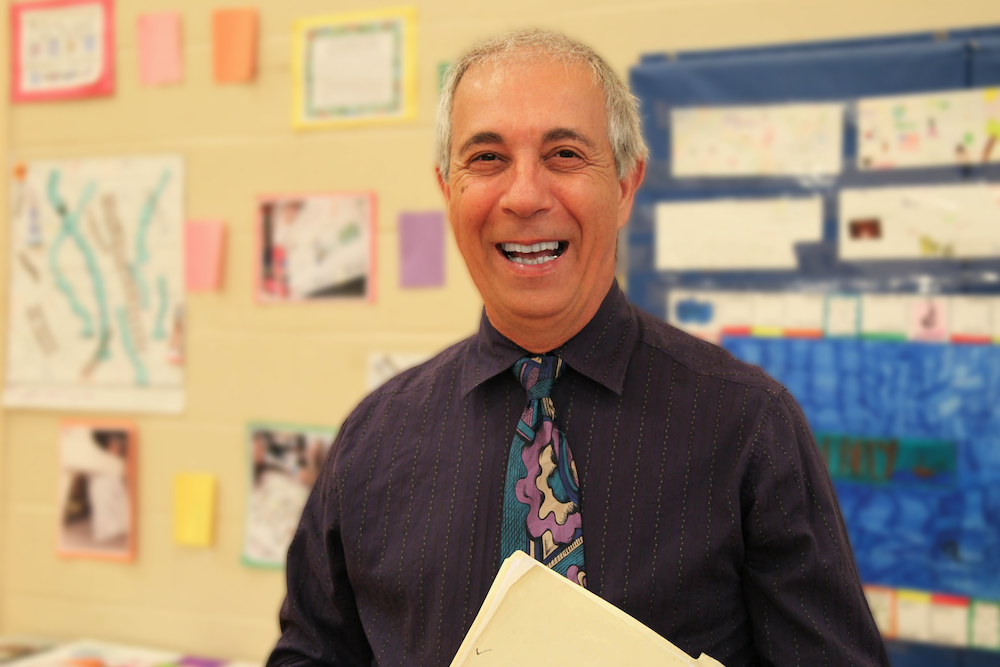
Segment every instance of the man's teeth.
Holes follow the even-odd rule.
[[[538,259],[526,259],[518,256],[508,257],[512,262],[520,264],[533,265],[542,264],[557,258],[555,255],[550,255],[537,258]]]
[[[530,245],[523,245],[515,243],[502,243],[501,245],[504,252],[530,253],[534,253],[547,250],[557,250],[560,242],[554,241],[549,242],[543,242]]]

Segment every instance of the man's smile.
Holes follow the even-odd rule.
[[[510,242],[499,243],[495,247],[509,260],[518,264],[536,265],[546,263],[555,259],[562,255],[568,247],[568,241],[543,241],[530,244],[522,244]]]

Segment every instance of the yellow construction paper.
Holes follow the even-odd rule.
[[[212,528],[216,491],[216,479],[214,475],[202,473],[179,473],[174,477],[174,539],[177,544],[186,546],[207,547],[211,545],[212,537]]]

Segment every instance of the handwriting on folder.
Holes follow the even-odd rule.
[[[578,667],[593,667],[609,665],[631,665],[635,667],[722,667],[721,663],[704,654],[695,660],[665,639],[603,599],[563,577],[521,552],[517,552],[504,562],[475,620],[452,663],[451,667],[527,664],[572,664]],[[546,614],[559,619],[561,624],[575,629],[572,642],[553,641],[549,635],[539,629],[538,614],[543,602]]]

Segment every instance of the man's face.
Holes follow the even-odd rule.
[[[441,182],[457,244],[485,303],[491,322],[507,335],[529,323],[564,328],[573,335],[594,315],[614,276],[616,233],[625,223],[643,170],[619,183],[609,138],[603,93],[586,66],[536,60],[498,66],[476,66],[467,70],[455,94],[452,121],[452,144],[449,180]]]

